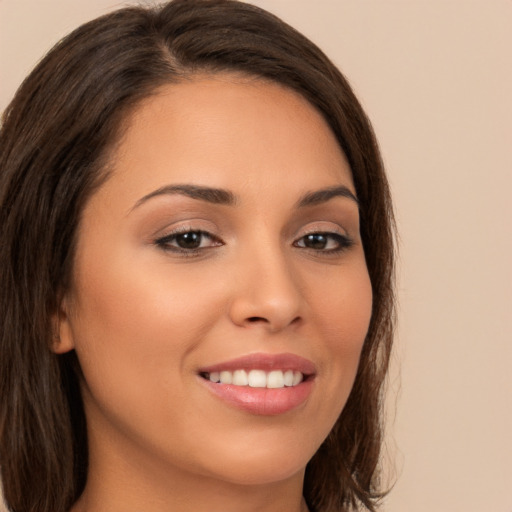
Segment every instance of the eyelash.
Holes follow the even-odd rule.
[[[185,227],[187,228],[178,229],[154,241],[156,246],[167,252],[172,252],[177,253],[186,257],[192,257],[197,255],[208,249],[224,245],[221,239],[206,231]],[[293,243],[293,247],[306,249],[325,256],[334,256],[348,249],[354,245],[354,241],[348,236],[336,232],[318,231],[313,231],[302,236]],[[178,236],[192,235],[199,236],[200,244],[204,238],[210,239],[213,245],[205,247],[200,247],[186,248],[171,244],[176,242]],[[300,243],[313,236],[320,237],[325,237],[327,244],[334,241],[337,246],[329,249],[309,247],[305,245],[299,245]]]
[[[348,249],[354,245],[354,241],[346,235],[335,232],[323,231],[313,231],[304,235],[292,244],[296,247],[308,249],[327,256],[331,255],[335,256]],[[323,237],[327,239],[327,244],[330,241],[334,241],[337,245],[337,247],[328,249],[316,249],[312,247],[300,246],[299,243],[307,239],[307,237]]]
[[[164,251],[177,253],[181,255],[192,257],[209,248],[224,245],[224,244],[219,238],[204,230],[194,229],[186,227],[174,231],[156,240],[155,244]],[[190,234],[199,235],[201,242],[204,237],[209,239],[215,244],[208,247],[186,248],[170,244],[176,241],[179,236],[192,235]]]

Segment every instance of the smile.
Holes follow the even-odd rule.
[[[256,415],[279,415],[293,410],[304,404],[308,399],[312,391],[316,374],[316,367],[311,361],[293,354],[265,354],[260,353],[249,355],[200,369],[199,374],[201,380],[215,397],[231,407]]]
[[[288,370],[274,370],[267,372],[265,370],[255,369],[248,371],[241,369],[233,371],[225,371],[206,373],[202,374],[203,377],[214,383],[229,384],[236,386],[248,386],[252,388],[262,388],[277,389],[287,387],[294,387],[301,383],[304,379],[304,375],[300,371]]]

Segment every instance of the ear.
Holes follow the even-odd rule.
[[[52,331],[51,350],[57,354],[63,354],[72,350],[75,348],[69,313],[69,301],[65,296],[61,301],[57,312],[52,315]]]

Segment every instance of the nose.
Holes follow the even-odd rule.
[[[253,327],[260,326],[273,333],[281,331],[292,325],[298,325],[303,319],[304,298],[300,288],[300,283],[291,263],[280,250],[267,250],[259,251],[259,254],[252,253],[246,256],[235,274],[234,291],[230,309],[230,315],[232,322],[241,327]]]

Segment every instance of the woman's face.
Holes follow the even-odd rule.
[[[75,348],[83,373],[82,389],[89,431],[91,467],[116,461],[117,466],[212,478],[239,485],[275,482],[298,476],[333,426],[351,391],[371,313],[372,293],[359,232],[358,207],[349,165],[322,116],[298,94],[272,83],[225,75],[168,86],[142,104],[131,117],[114,157],[111,176],[88,202],[80,224],[72,287],[62,305],[58,353]]]

